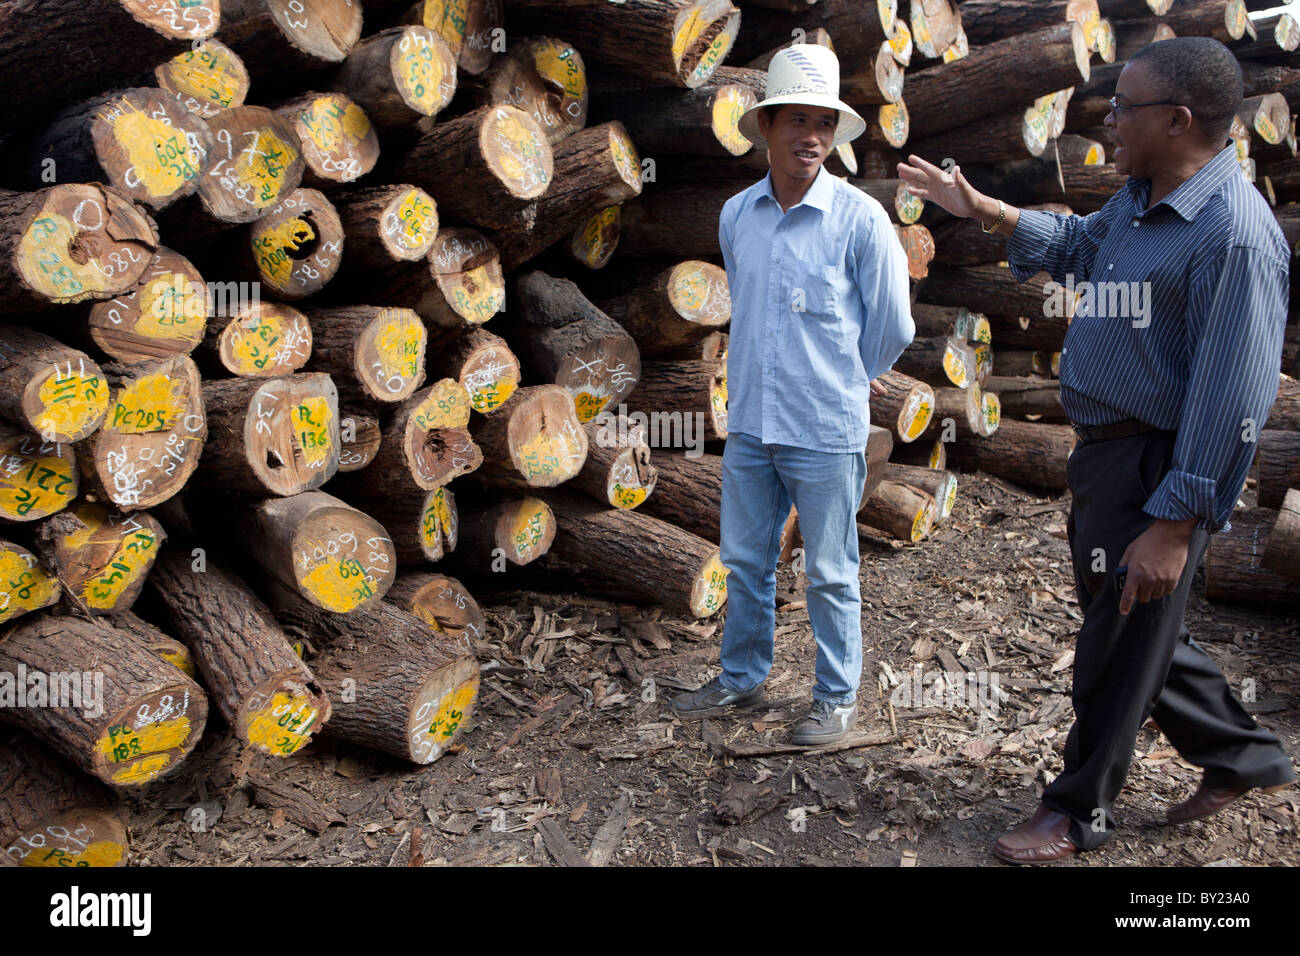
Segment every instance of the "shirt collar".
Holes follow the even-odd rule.
[[[1231,176],[1239,172],[1235,145],[1230,143],[1208,163],[1155,206],[1165,205],[1189,222],[1193,220],[1209,198],[1217,192]],[[1150,194],[1151,182],[1149,178],[1139,179],[1130,178],[1126,185],[1138,209],[1143,209]]]
[[[835,185],[833,176],[827,172],[824,165],[820,168],[817,176],[799,204],[792,208],[797,208],[801,205],[809,205],[825,213],[831,212],[833,208]],[[764,197],[770,198],[773,202],[777,202],[772,186],[772,176],[770,170],[761,182],[759,198]]]

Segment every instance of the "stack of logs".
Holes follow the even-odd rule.
[[[716,233],[721,204],[764,174],[766,157],[738,132],[737,118],[763,96],[767,62],[790,41],[832,44],[841,58],[843,96],[868,119],[868,134],[834,154],[829,167],[884,205],[910,262],[917,336],[874,399],[861,527],[915,543],[951,511],[958,483],[945,458],[1034,487],[1061,490],[1071,441],[1053,376],[1074,297],[1010,278],[1003,240],[926,208],[895,177],[906,152],[959,162],[976,185],[1016,203],[1091,212],[1120,185],[1098,129],[1124,57],[1154,38],[1200,33],[1230,41],[1243,59],[1249,96],[1235,135],[1244,168],[1271,201],[1292,245],[1300,238],[1295,116],[1300,67],[1288,58],[1300,35],[1289,16],[1251,23],[1235,0],[820,0],[297,0],[52,0],[0,7],[0,88],[10,94],[0,144],[0,454],[0,716],[16,727],[0,740],[0,857],[42,865],[122,864],[128,852],[113,794],[171,775],[200,740],[211,707],[245,746],[286,758],[323,733],[425,764],[455,746],[474,710],[484,616],[471,591],[542,584],[660,604],[691,618],[717,614],[727,596],[717,543],[730,301]],[[1260,504],[1284,509],[1272,542],[1294,558],[1296,500],[1263,493],[1295,486],[1300,398],[1291,382],[1260,439]],[[28,77],[53,49],[69,52],[34,85]],[[790,514],[782,554],[795,561],[798,517]],[[1291,325],[1284,371],[1296,373],[1300,341]],[[94,699],[50,707],[78,686]]]

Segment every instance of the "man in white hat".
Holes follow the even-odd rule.
[[[808,612],[818,648],[812,709],[792,734],[795,744],[825,744],[842,738],[854,725],[862,662],[861,609],[856,513],[866,474],[870,381],[887,371],[913,337],[906,258],[881,204],[821,168],[830,150],[864,132],[863,118],[838,98],[839,66],[832,50],[799,43],[777,53],[769,68],[765,99],[740,118],[743,135],[768,147],[769,176],[727,201],[720,217],[720,240],[733,302],[728,353],[729,433],[723,460],[720,555],[729,572],[727,613],[721,650],[722,675],[671,702],[680,718],[700,718],[760,703],[774,652],[775,573],[780,533],[792,501],[797,509],[805,550]]]

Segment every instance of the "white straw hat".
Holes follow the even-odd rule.
[[[795,44],[779,51],[769,64],[764,100],[743,114],[738,123],[739,131],[752,142],[763,143],[765,139],[759,129],[758,118],[763,107],[797,104],[834,109],[841,113],[832,147],[854,140],[866,130],[866,123],[858,113],[839,99],[839,64],[835,53],[827,47],[811,44]]]

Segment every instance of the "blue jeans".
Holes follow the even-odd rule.
[[[721,650],[722,686],[739,693],[750,690],[766,679],[772,665],[774,649],[776,568],[780,533],[793,500],[802,534],[807,582],[807,608],[817,646],[815,698],[839,705],[855,702],[862,671],[861,603],[856,513],[866,477],[866,452],[836,454],[761,442],[754,436],[733,431],[727,439],[723,459],[721,518],[721,562],[728,568],[726,616]]]

